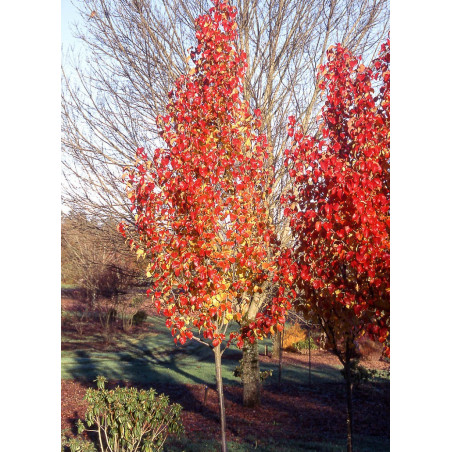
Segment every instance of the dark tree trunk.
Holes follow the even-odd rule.
[[[278,331],[277,331],[273,338],[272,357],[272,359],[277,360],[279,360],[281,355],[282,349],[282,332]]]
[[[214,349],[215,360],[216,378],[217,388],[219,403],[220,412],[221,434],[221,452],[227,452],[226,435],[226,424],[225,411],[224,398],[222,377],[221,366],[221,352],[220,345],[217,345]]]
[[[277,334],[279,335],[279,342],[280,346],[279,355],[278,361],[279,359],[278,368],[278,384],[281,389],[282,383],[282,364],[283,350],[284,332],[284,328],[280,333],[278,330]]]
[[[261,388],[260,379],[260,371],[259,364],[258,345],[256,341],[252,344],[247,341],[246,340],[243,348],[242,369],[243,395],[243,405],[247,407],[255,407],[260,405],[261,401],[260,386]]]
[[[347,414],[347,452],[352,452],[353,436],[352,438],[353,422],[352,397],[352,383],[350,367],[350,359],[347,357],[344,368],[346,387]]]
[[[311,386],[311,330],[309,327],[308,332],[308,343],[309,361],[309,386]]]

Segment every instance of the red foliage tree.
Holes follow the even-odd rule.
[[[390,97],[389,38],[371,69],[339,44],[329,49],[327,63],[319,68],[320,86],[326,96],[319,123],[318,133],[314,136],[306,136],[296,125],[295,118],[290,117],[288,131],[293,140],[291,149],[286,151],[286,161],[293,188],[285,200],[285,213],[290,219],[290,225],[294,240],[294,258],[298,266],[297,284],[303,299],[297,306],[305,315],[322,324],[332,349],[343,363],[347,385],[349,445],[351,451],[351,361],[356,356],[355,339],[366,331],[374,338],[386,343],[385,352],[389,357],[389,292],[390,288],[389,219],[390,210],[389,183],[389,103]]]
[[[157,119],[166,148],[156,149],[151,160],[142,149],[138,149],[136,165],[125,173],[132,210],[136,210],[136,224],[134,228],[118,227],[138,256],[149,260],[147,276],[152,279],[152,287],[147,293],[153,295],[157,309],[167,317],[166,325],[170,329],[176,343],[196,339],[214,350],[222,429],[222,446],[225,451],[225,421],[221,369],[221,355],[233,341],[240,347],[283,328],[286,310],[291,307],[285,293],[285,284],[291,281],[287,257],[279,250],[265,200],[271,183],[266,163],[268,156],[266,136],[259,133],[260,111],[250,114],[248,104],[243,101],[243,79],[246,68],[246,54],[235,47],[237,10],[226,1],[216,0],[209,13],[196,19],[198,45],[190,51],[191,70],[179,78],[170,92],[166,115]],[[260,288],[267,280],[281,283],[278,293],[268,303],[264,312],[251,312],[258,298],[265,295]],[[226,333],[233,320],[241,327]]]

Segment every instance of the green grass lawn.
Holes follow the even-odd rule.
[[[165,319],[161,317],[154,317],[148,323],[153,332],[135,338],[127,335],[120,335],[117,339],[117,346],[121,351],[94,351],[80,350],[62,351],[61,363],[62,379],[85,379],[92,380],[98,375],[103,375],[108,379],[128,380],[143,383],[206,384],[215,384],[214,356],[211,349],[193,340],[188,342],[183,346],[176,346],[169,332],[164,323]],[[223,356],[223,371],[224,385],[239,385],[239,380],[233,376],[233,372],[241,356],[241,352],[234,347],[225,352]],[[285,383],[308,384],[308,367],[285,365],[283,369],[283,378]],[[320,370],[312,369],[312,383],[337,383],[342,381],[339,365]],[[267,378],[266,383],[277,382],[278,363],[261,363],[261,371],[272,370],[274,376]],[[264,353],[265,344],[270,348],[271,341],[267,339],[259,343],[259,352]],[[80,341],[87,341],[90,337],[83,337]]]
[[[261,438],[256,441],[240,442],[228,442],[228,451],[233,452],[253,452],[257,451],[264,452],[320,452],[344,452],[346,449],[346,440],[343,438],[330,438],[323,442],[318,442],[298,440],[285,440],[283,447],[280,441],[275,441],[270,438]],[[218,442],[214,440],[207,440],[196,442],[169,438],[164,447],[164,452],[220,452],[221,448]],[[354,450],[361,452],[386,452],[390,450],[389,438],[355,435],[354,441],[355,445]]]
[[[61,289],[75,289],[78,287],[76,286],[78,285],[74,284],[61,283]]]

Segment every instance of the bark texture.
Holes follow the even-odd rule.
[[[275,360],[279,360],[281,355],[282,343],[282,334],[279,330],[273,338],[272,358],[273,359]]]
[[[221,350],[219,345],[214,348],[215,362],[216,376],[217,390],[219,402],[220,412],[221,434],[221,452],[227,452],[226,435],[226,424],[225,411],[224,398],[222,377],[221,364]]]
[[[259,406],[261,402],[260,385],[260,377],[259,379],[260,372],[259,363],[258,346],[257,342],[252,343],[246,342],[243,348],[242,371],[243,393],[243,405],[247,407],[252,407]]]

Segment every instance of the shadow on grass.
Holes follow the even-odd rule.
[[[228,441],[228,450],[231,452],[252,452],[256,451],[265,452],[343,452],[346,448],[346,440],[339,438],[330,438],[324,441],[315,441],[293,440],[275,441],[270,438],[258,440],[253,443],[248,443]],[[216,452],[221,450],[217,441],[213,440],[191,441],[183,438],[179,440],[177,439],[169,438],[164,448],[164,452]],[[386,452],[390,450],[389,438],[385,438],[368,436],[357,435],[355,439],[355,450],[361,452]]]
[[[230,443],[230,451],[324,450],[329,451],[344,450],[346,426],[345,421],[345,398],[343,388],[343,380],[338,367],[312,364],[312,386],[308,386],[308,366],[287,365],[283,367],[283,386],[278,388],[278,362],[261,362],[261,370],[273,370],[273,376],[267,379],[263,386],[263,406],[255,410],[242,407],[240,381],[232,375],[241,357],[241,352],[231,348],[223,354],[223,372],[225,391],[228,438],[242,441]],[[168,441],[168,451],[218,451],[219,418],[215,391],[209,391],[208,403],[204,406],[204,385],[215,388],[214,356],[210,349],[194,341],[189,342],[183,346],[176,347],[164,324],[164,319],[154,318],[148,325],[152,333],[135,338],[124,334],[118,341],[119,351],[72,350],[62,352],[62,378],[83,381],[85,387],[95,387],[93,381],[97,375],[104,375],[109,381],[109,387],[131,385],[146,389],[153,387],[157,392],[167,394],[172,401],[182,404],[188,420],[187,436],[180,440],[172,438]],[[379,399],[377,383],[374,389],[359,390],[356,394],[358,405],[355,428],[357,433],[356,450],[371,451],[389,450],[389,400],[377,409],[367,399]],[[76,419],[71,419],[74,434]],[[381,428],[371,429],[379,423]]]

